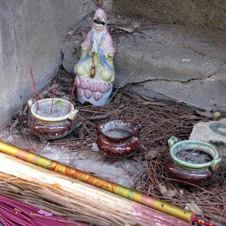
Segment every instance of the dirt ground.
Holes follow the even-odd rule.
[[[42,143],[39,138],[31,133],[28,127],[27,121],[29,112],[29,108],[26,104],[17,115],[15,115],[11,121],[1,129],[1,139],[18,146],[22,148],[25,147],[30,151],[93,174],[97,176],[131,188],[151,196],[157,199],[163,200],[187,209],[194,211],[197,216],[210,222],[220,225],[226,225],[225,180],[225,171],[222,166],[219,172],[215,179],[208,187],[201,187],[193,185],[185,186],[178,183],[178,181],[168,177],[165,167],[165,163],[169,153],[168,140],[172,135],[182,140],[188,139],[194,125],[200,121],[207,121],[214,118],[200,114],[199,110],[176,103],[172,102],[161,102],[130,92],[129,85],[121,89],[115,89],[110,102],[106,107],[95,107],[87,104],[81,105],[77,100],[75,94],[73,98],[73,103],[75,107],[79,111],[77,125],[75,131],[63,138],[46,143]],[[100,151],[96,147],[96,131],[95,126],[97,122],[107,122],[114,119],[128,120],[143,126],[140,132],[140,148],[133,156],[113,162]],[[61,69],[54,79],[57,85],[55,93],[55,97],[65,98],[69,100],[72,90],[73,82],[74,77]],[[50,97],[52,96],[53,80],[39,95],[39,99]]]

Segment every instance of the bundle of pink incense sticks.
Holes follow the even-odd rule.
[[[86,224],[68,220],[58,216],[52,214],[44,210],[41,210],[30,205],[12,199],[5,196],[0,195],[0,223],[1,223],[5,226],[16,226],[14,225],[23,226],[76,226],[85,226]]]

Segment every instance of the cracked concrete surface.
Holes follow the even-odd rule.
[[[218,110],[226,112],[226,41],[226,31],[205,29],[173,24],[169,25],[165,24],[152,24],[149,28],[141,29],[137,31],[112,34],[113,39],[117,48],[117,52],[115,58],[116,79],[114,83],[116,87],[130,84],[130,89],[143,95],[154,98],[175,101],[209,111],[214,110]],[[63,66],[67,71],[72,72],[75,64],[75,59],[78,55],[71,57],[69,53],[75,39],[75,35],[70,35],[65,41],[63,49],[64,56],[67,58],[67,62],[63,61]],[[76,48],[82,39],[82,37],[77,35],[77,39]],[[133,73],[133,70],[140,65],[140,70]],[[141,28],[142,21],[136,21]],[[140,64],[141,58],[144,58]]]
[[[215,110],[226,111],[226,102],[225,98],[226,94],[226,44],[224,31],[214,31],[194,28],[176,25],[155,25],[151,28],[131,35],[126,35],[119,37],[118,50],[118,55],[116,55],[116,67],[117,71],[116,84],[119,86],[126,78],[134,67],[138,62],[142,55],[144,56],[140,71],[134,75],[132,80],[128,79],[132,84],[131,89],[149,97],[161,99],[170,99],[182,103],[200,108],[208,111]]]

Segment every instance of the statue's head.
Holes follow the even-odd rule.
[[[107,27],[107,19],[106,14],[103,9],[100,8],[96,10],[93,20],[93,29],[94,29],[99,32],[106,31]]]

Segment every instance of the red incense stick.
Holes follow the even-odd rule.
[[[72,91],[70,99],[70,105],[69,103],[68,114],[70,112],[71,108],[72,101],[73,97],[76,84],[76,80],[74,80]]]
[[[38,100],[36,88],[34,80],[34,78],[33,74],[32,69],[30,69],[30,73],[32,78],[32,82],[34,93],[34,94],[36,101],[36,108],[39,110]]]
[[[202,220],[195,216],[194,215],[192,221],[193,219],[193,223],[198,223],[198,225],[209,226],[216,226],[216,224],[213,224],[206,221]]]
[[[51,105],[50,114],[52,114],[53,103],[54,101],[55,90],[56,84],[56,80],[54,80],[53,88],[52,93],[52,101]]]

